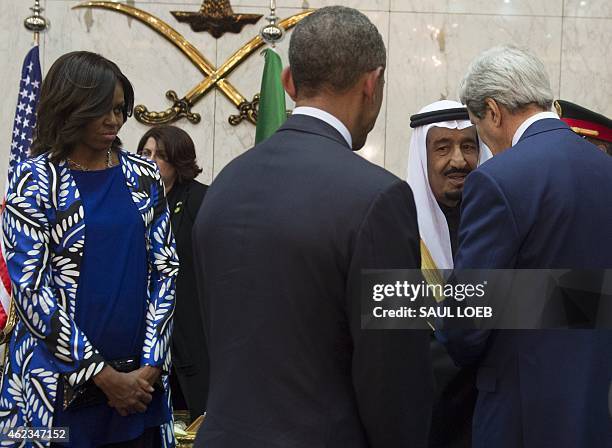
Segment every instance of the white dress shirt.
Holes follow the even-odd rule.
[[[512,146],[516,145],[524,133],[531,125],[537,121],[550,118],[555,119],[559,119],[558,115],[552,112],[548,111],[546,112],[541,112],[534,115],[530,117],[521,124],[515,133],[512,140]]]
[[[323,110],[317,108],[311,107],[302,106],[294,108],[292,115],[305,115],[313,117],[321,120],[333,127],[341,134],[348,144],[349,148],[352,148],[352,138],[350,133],[347,127],[337,118],[331,114]]]

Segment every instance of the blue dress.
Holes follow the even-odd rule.
[[[75,319],[78,326],[107,361],[133,357],[139,360],[144,341],[147,295],[147,257],[145,243],[145,227],[142,217],[132,199],[120,166],[98,171],[71,171],[83,202],[85,221],[85,245],[77,294]],[[53,427],[70,427],[70,446],[84,448],[131,440],[140,436],[145,429],[160,425],[170,419],[170,412],[161,392],[155,392],[146,412],[123,417],[106,404],[92,406],[72,411],[62,411],[63,389],[59,386]]]

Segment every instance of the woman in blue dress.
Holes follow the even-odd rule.
[[[3,224],[7,263],[13,287],[14,306],[19,320],[12,333],[0,394],[0,431],[18,427],[70,427],[70,442],[59,446],[88,447],[173,447],[172,414],[168,396],[169,348],[178,264],[161,177],[154,163],[121,149],[117,133],[133,110],[134,93],[129,81],[114,63],[94,53],[74,51],[59,58],[51,67],[41,87],[37,130],[31,151],[32,158],[19,165],[9,185]]]

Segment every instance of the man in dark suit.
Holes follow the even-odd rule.
[[[612,207],[608,206],[612,191],[612,159],[575,134],[549,110],[554,99],[543,63],[529,52],[513,47],[497,47],[485,52],[473,62],[460,86],[460,95],[479,134],[496,156],[469,175],[464,188],[458,250],[454,268],[527,269],[550,268],[612,269]],[[473,448],[542,448],[612,447],[612,425],[608,411],[607,396],[612,373],[612,332],[588,330],[495,331],[445,332],[449,351],[463,365],[475,363],[479,368],[477,379],[479,394],[474,419]]]
[[[194,234],[199,274],[207,285],[204,298],[211,369],[207,417],[197,437],[195,447],[304,448],[389,448],[426,447],[433,388],[426,331],[361,331],[359,293],[362,268],[420,268],[419,234],[412,192],[405,182],[353,153],[364,145],[368,133],[373,127],[382,102],[386,53],[383,41],[375,26],[360,12],[343,6],[318,9],[293,30],[289,52],[290,68],[283,72],[283,83],[298,108],[275,135],[231,162],[212,183],[195,224]]]
[[[422,266],[423,271],[452,269],[457,240],[462,192],[465,177],[480,164],[492,157],[488,148],[480,146],[475,128],[469,119],[466,107],[457,101],[441,100],[425,106],[416,114],[410,117],[410,125],[414,130],[411,137],[407,180],[415,197],[421,241]],[[429,448],[471,448],[472,419],[477,393],[475,385],[476,373],[474,368],[458,368],[448,354],[446,349],[432,334],[430,347],[435,384],[435,392],[430,435]]]

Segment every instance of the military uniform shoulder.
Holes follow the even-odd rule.
[[[600,139],[608,142],[612,142],[612,119],[574,103],[564,100],[555,100],[554,105],[557,113],[562,121],[569,125],[573,131],[582,136]]]

